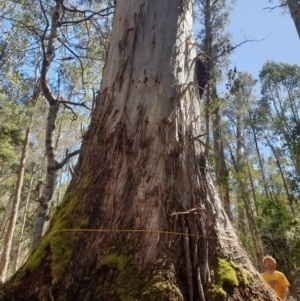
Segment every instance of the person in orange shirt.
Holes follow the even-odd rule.
[[[289,293],[289,288],[290,284],[284,274],[276,270],[275,271],[276,265],[276,261],[272,256],[268,255],[263,258],[263,263],[265,270],[265,271],[262,275],[263,278],[275,292],[280,299],[284,301],[286,301]]]

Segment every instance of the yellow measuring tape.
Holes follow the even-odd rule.
[[[219,240],[217,239],[232,241],[234,239],[209,236],[205,236],[197,234],[187,233],[175,232],[159,230],[139,229],[134,230],[132,229],[81,229],[77,228],[79,229],[63,229],[51,231],[48,234],[60,232],[104,232],[111,233],[109,232],[130,233],[143,233],[162,234],[177,235],[181,236],[185,236],[201,238],[212,239]]]

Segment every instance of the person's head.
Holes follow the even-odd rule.
[[[264,267],[268,270],[272,270],[276,268],[276,260],[271,256],[269,255],[265,255],[267,256],[264,256],[262,260]]]

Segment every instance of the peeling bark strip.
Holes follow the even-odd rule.
[[[210,175],[201,157],[201,144],[194,138],[201,134],[201,126],[198,90],[194,82],[195,53],[192,30],[192,0],[117,0],[116,9],[107,62],[104,70],[100,93],[93,114],[91,124],[81,150],[78,164],[75,169],[73,178],[59,210],[55,214],[50,224],[50,229],[17,276],[4,286],[5,297],[0,300],[49,300],[49,291],[53,300],[102,301],[136,300],[143,301],[155,300],[170,301],[204,300],[201,284],[208,286],[208,280],[214,280],[211,272],[218,257],[227,257],[251,271],[255,272],[237,238],[223,209]],[[276,300],[272,296],[266,299],[257,297],[262,290],[269,290],[260,279],[261,289],[252,293],[252,299]],[[247,298],[232,296],[234,290],[243,290],[238,286],[227,292],[231,300],[250,300]],[[67,232],[62,229],[96,229],[92,232]],[[190,237],[186,233],[219,238],[214,240]],[[120,230],[119,232],[97,231],[97,229]],[[194,208],[200,208],[197,215],[193,217]],[[124,228],[138,231],[125,233]],[[191,212],[187,214],[175,215],[176,212]],[[183,234],[176,236],[167,232]]]

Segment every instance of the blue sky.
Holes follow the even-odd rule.
[[[230,58],[232,66],[236,66],[238,71],[245,71],[251,73],[254,77],[258,79],[258,74],[264,62],[268,60],[273,60],[276,62],[280,62],[292,64],[300,64],[300,41],[292,19],[289,14],[283,15],[282,9],[278,8],[271,11],[263,8],[278,5],[278,3],[268,3],[268,0],[237,0],[236,4],[230,18],[231,20],[228,30],[232,35],[233,42],[237,44],[247,39],[264,40],[260,42],[251,42],[244,44],[236,49],[234,54]]]

